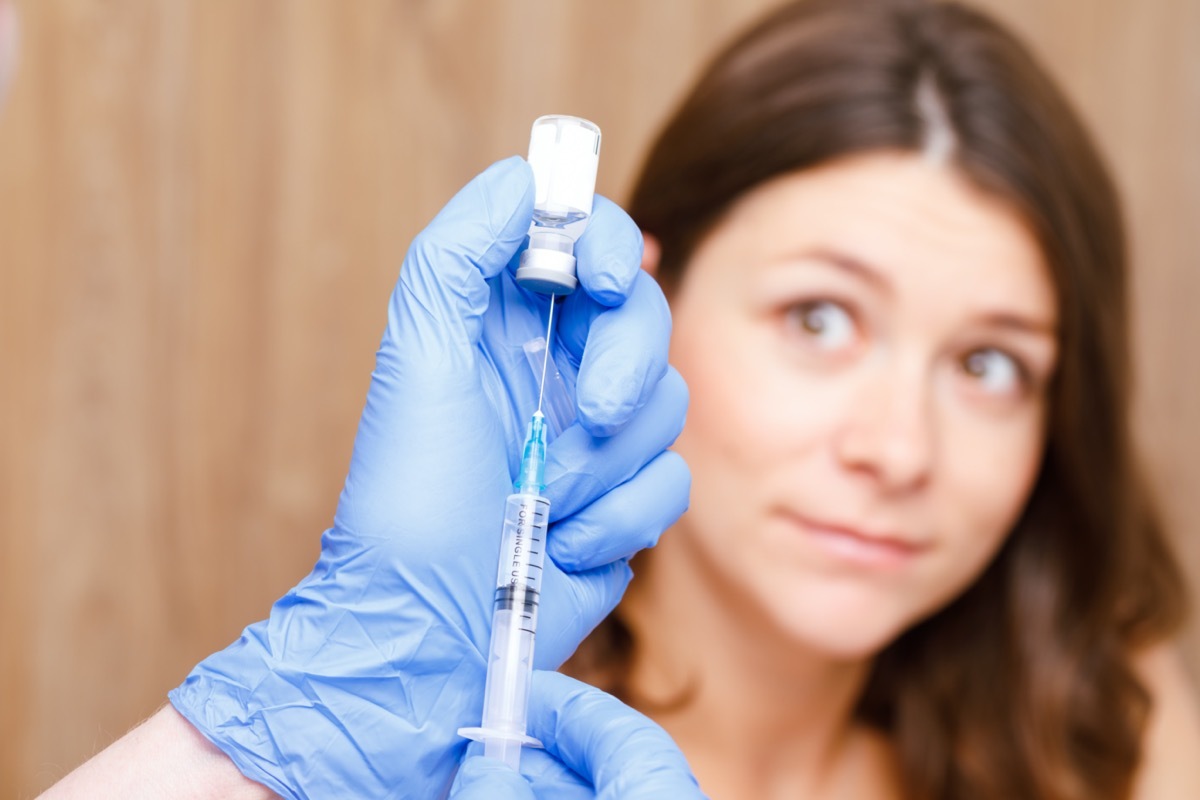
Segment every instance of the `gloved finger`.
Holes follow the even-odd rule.
[[[650,462],[631,479],[608,492],[575,514],[551,528],[546,551],[559,567],[569,572],[589,569],[632,556],[638,551],[655,545],[664,530],[676,521],[688,506],[691,475],[684,459],[673,451],[665,451]]]
[[[595,195],[593,212],[587,228],[576,244],[577,276],[583,288],[590,297],[602,306],[611,307],[624,303],[633,289],[635,278],[640,270],[642,251],[642,234],[638,227],[623,209],[603,196]]]
[[[590,781],[577,774],[558,759],[544,750],[532,748],[527,748],[522,751],[521,764],[521,773],[531,785],[535,796],[540,799],[549,800],[595,800],[595,792]]]
[[[648,800],[668,797],[674,800],[687,800],[703,796],[684,756],[667,733],[653,721],[600,690],[558,673],[535,671],[532,681],[528,720],[528,733],[539,739],[549,752],[575,772],[592,781],[598,800]]]
[[[476,756],[465,760],[460,767],[450,792],[450,800],[537,800],[528,782],[517,772],[502,762],[495,759]]]
[[[625,428],[611,436],[597,438],[579,425],[571,425],[548,446],[545,472],[546,486],[544,493],[551,502],[551,522],[570,517],[613,488],[629,480],[675,441],[682,429],[688,402],[687,386],[677,371],[669,367],[649,395],[648,401]]]
[[[499,273],[522,244],[532,218],[534,187],[532,172],[525,160],[515,156],[495,163],[461,189],[410,245],[389,309],[389,322],[385,345],[402,339],[413,342],[418,353],[439,355],[450,345],[472,344],[478,340],[481,328],[479,318],[488,306],[490,292],[485,280]]]
[[[576,401],[579,421],[592,435],[609,436],[625,425],[643,405],[666,370],[671,326],[670,311],[660,287],[649,275],[639,270],[635,275],[632,288],[624,304],[610,308],[604,307],[583,293],[576,292],[564,301],[557,337],[572,364],[577,364]]]
[[[548,561],[543,572],[542,595],[553,600],[539,607],[538,637],[534,657],[536,668],[556,669],[569,658],[583,640],[619,603],[633,575],[627,561],[619,560],[590,570],[567,574]]]

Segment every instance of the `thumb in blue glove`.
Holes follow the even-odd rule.
[[[474,756],[463,762],[450,794],[450,800],[611,800],[699,800],[703,796],[685,758],[668,734],[654,722],[606,693],[558,673],[536,672],[533,679],[529,717],[530,733],[541,740],[546,748],[540,759],[529,758],[522,771],[532,772],[531,782],[498,760]]]

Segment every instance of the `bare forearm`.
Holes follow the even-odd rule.
[[[42,795],[43,800],[56,800],[118,798],[125,800],[218,800],[267,800],[278,797],[267,788],[244,777],[229,759],[191,726],[187,721],[168,705],[90,760],[79,767]]]

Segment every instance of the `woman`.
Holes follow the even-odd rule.
[[[903,0],[814,0],[782,7],[720,53],[678,109],[650,152],[628,210],[646,234],[645,264],[666,290],[675,321],[670,358],[690,385],[689,423],[676,446],[694,472],[691,508],[658,547],[638,557],[637,576],[616,613],[591,635],[568,668],[649,713],[674,736],[712,797],[1110,798],[1198,796],[1196,701],[1164,642],[1178,627],[1183,607],[1181,580],[1137,475],[1130,443],[1125,246],[1114,188],[1089,138],[1059,92],[1016,41],[985,16],[958,6]]]

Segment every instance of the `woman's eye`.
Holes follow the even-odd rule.
[[[855,323],[850,313],[843,306],[831,301],[824,300],[799,304],[790,309],[789,314],[799,333],[814,340],[821,349],[834,350],[845,347],[853,342],[856,334]]]
[[[990,394],[1011,394],[1017,392],[1023,384],[1023,371],[1016,359],[1002,351],[991,348],[987,348],[970,352],[962,361],[962,369],[968,376],[976,381],[984,391]]]

